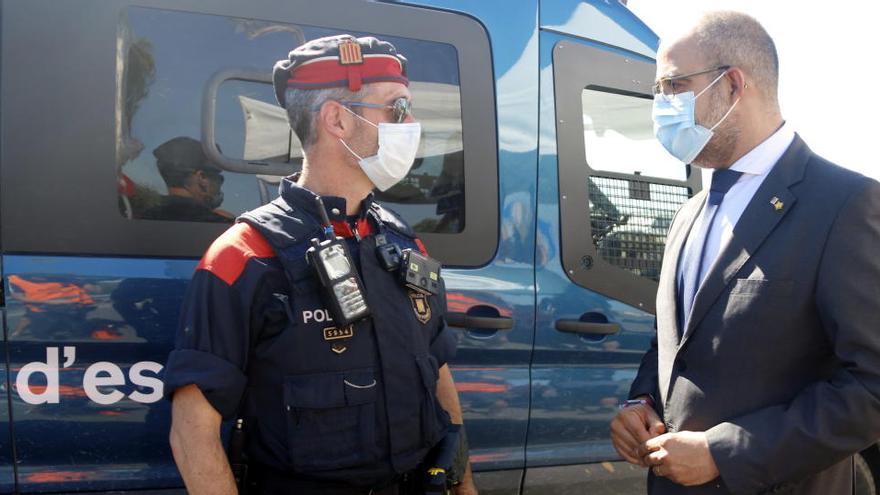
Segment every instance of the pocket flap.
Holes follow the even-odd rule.
[[[347,405],[355,405],[373,402],[376,400],[376,393],[377,383],[373,369],[361,369],[348,371],[344,373],[344,384],[345,398]]]
[[[745,279],[736,279],[731,290],[731,295],[778,295],[782,296],[790,294],[793,288],[793,280]]]
[[[345,405],[344,385],[342,372],[332,372],[315,374],[286,376],[285,401],[289,406],[296,408],[324,408],[341,407]]]
[[[303,375],[286,376],[284,391],[286,404],[294,408],[309,409],[326,409],[366,403],[375,401],[377,385],[373,368],[346,371],[319,373]]]

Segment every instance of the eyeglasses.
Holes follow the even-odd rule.
[[[677,94],[683,88],[680,86],[676,87],[676,81],[700,75],[721,71],[728,71],[732,66],[726,65],[720,66],[692,73],[681,75],[664,77],[658,80],[652,87],[652,94],[654,95],[663,94],[667,96]]]
[[[391,109],[394,123],[403,123],[408,115],[410,115],[412,110],[412,105],[410,100],[404,97],[399,97],[392,102],[392,104],[375,104],[362,102],[344,101],[340,101],[339,103],[345,106],[349,106],[382,109]]]

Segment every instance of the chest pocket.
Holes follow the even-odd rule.
[[[377,382],[372,367],[354,370],[290,376],[285,378],[284,398],[287,415],[288,446],[292,465],[295,471],[310,472],[346,468],[374,462],[378,456],[376,445],[376,412]]]

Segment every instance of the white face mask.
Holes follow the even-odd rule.
[[[385,191],[395,185],[407,175],[413,163],[420,144],[421,128],[420,123],[381,123],[377,125],[344,107],[355,116],[373,126],[378,128],[378,151],[376,155],[363,158],[356,154],[340,137],[340,141],[352,155],[356,157],[361,168],[377,188],[381,191]]]

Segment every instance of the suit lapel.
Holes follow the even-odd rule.
[[[666,245],[656,301],[656,313],[657,321],[659,389],[663,403],[665,403],[672,363],[674,359],[674,351],[678,346],[679,332],[677,314],[677,274],[682,251],[690,231],[702,209],[707,194],[705,190],[698,193],[681,208],[667,235]]]
[[[664,265],[661,272],[656,303],[658,320],[658,325],[662,324],[664,328],[672,328],[676,336],[681,335],[677,320],[677,298],[678,274],[681,255],[692,227],[702,211],[702,207],[705,202],[707,191],[703,189],[681,208],[679,221],[674,223],[667,236],[667,248],[664,254]]]
[[[792,208],[798,199],[789,188],[802,179],[806,164],[811,154],[810,150],[797,135],[793,142],[770,172],[747,206],[734,228],[732,239],[719,255],[697,293],[693,304],[692,313],[679,347],[682,348],[723,290],[727,287],[741,268],[761,246],[770,234]]]

